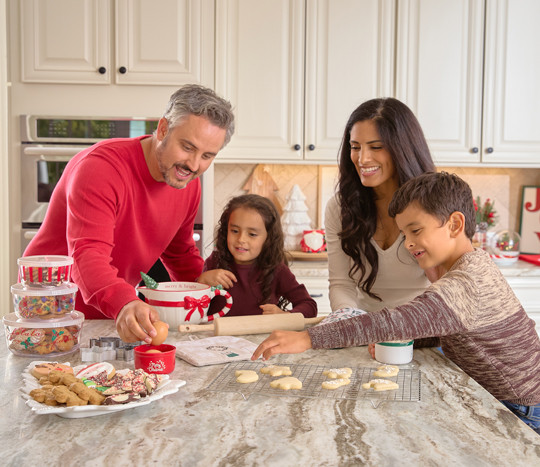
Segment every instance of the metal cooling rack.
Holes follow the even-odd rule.
[[[350,384],[334,390],[329,390],[321,388],[322,382],[329,380],[322,372],[332,368],[316,365],[302,365],[282,363],[278,363],[279,366],[288,366],[291,370],[292,376],[298,378],[302,383],[302,390],[285,390],[270,388],[270,381],[280,378],[260,373],[260,369],[266,365],[262,363],[242,361],[228,364],[207,388],[212,391],[240,393],[246,400],[253,394],[260,394],[268,396],[288,396],[329,399],[369,400],[375,409],[383,401],[391,401],[408,402],[421,400],[421,372],[414,368],[401,368],[397,376],[385,378],[398,383],[399,389],[395,390],[376,392],[371,389],[366,391],[361,385],[377,378],[371,375],[378,368],[374,367],[365,367],[353,368],[353,372],[350,377]],[[255,370],[259,376],[259,380],[255,383],[243,384],[236,382],[235,370]]]

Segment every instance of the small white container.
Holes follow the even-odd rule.
[[[390,364],[406,364],[411,362],[413,357],[413,340],[409,341],[393,341],[377,343],[375,345],[375,359],[381,363]]]

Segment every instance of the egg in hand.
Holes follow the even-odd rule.
[[[152,323],[157,332],[156,336],[152,339],[151,344],[154,345],[161,345],[166,339],[168,335],[168,326],[165,322],[159,321],[155,321],[157,322]]]

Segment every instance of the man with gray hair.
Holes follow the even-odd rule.
[[[200,175],[206,171],[218,153],[229,141],[234,131],[234,117],[230,103],[203,86],[190,84],[184,86],[173,94],[154,134],[133,138],[116,138],[102,141],[82,151],[71,159],[53,193],[45,219],[39,231],[25,251],[23,255],[68,255],[74,258],[72,278],[79,288],[75,309],[82,311],[87,319],[115,319],[118,333],[125,342],[145,341],[149,343],[156,333],[153,323],[159,319],[157,310],[136,297],[135,287],[140,280],[140,272],[149,270],[159,257],[174,281],[195,281],[202,271],[203,261],[193,241],[193,227],[201,196]]]

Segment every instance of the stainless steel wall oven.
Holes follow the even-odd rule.
[[[21,216],[22,223],[21,238],[21,254],[36,233],[43,222],[51,195],[68,161],[81,150],[103,139],[122,137],[133,137],[152,133],[157,126],[158,119],[144,118],[139,119],[127,118],[93,118],[40,116],[22,115],[20,119],[21,135]],[[194,235],[198,248],[202,253],[202,222],[203,216],[201,203],[195,222]],[[154,277],[159,281],[167,278]],[[154,275],[158,274],[157,270],[153,270]]]

